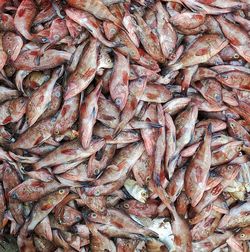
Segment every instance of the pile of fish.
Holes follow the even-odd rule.
[[[0,230],[0,240],[8,242],[9,237],[15,237],[19,251],[24,252],[77,251],[140,252],[206,252],[215,251],[250,252],[250,29],[250,0],[224,0],[67,0],[1,0],[0,5]]]

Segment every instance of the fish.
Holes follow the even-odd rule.
[[[30,217],[27,221],[28,225],[27,226],[27,230],[30,231],[34,230],[34,229],[40,221],[42,221],[53,209],[56,205],[66,197],[69,192],[69,190],[67,189],[59,189],[59,190],[44,197],[39,200],[34,207],[31,213]]]
[[[0,217],[0,244],[6,249],[22,251],[115,251],[119,252],[148,251],[193,252],[230,251],[249,251],[249,236],[250,148],[250,135],[249,30],[249,0],[177,0],[173,1],[137,0],[32,0],[14,1],[1,0],[0,5]]]
[[[76,139],[71,142],[67,142],[63,145],[59,146],[58,148],[51,152],[45,157],[33,165],[34,169],[38,170],[46,166],[54,166],[62,164],[66,162],[73,161],[82,160],[85,158],[90,156],[98,150],[103,147],[104,143],[105,143],[104,140],[92,140],[92,141],[88,149],[84,150],[81,145],[78,139]]]
[[[206,62],[212,57],[222,50],[222,49],[228,45],[228,40],[221,36],[217,34],[207,34],[209,35],[204,35],[198,38],[195,41],[183,54],[179,61],[169,67],[168,71],[174,71],[187,67]]]
[[[87,88],[95,76],[97,68],[97,60],[99,48],[99,44],[96,39],[93,39],[89,41],[88,51],[87,49],[85,53],[84,53],[76,69],[69,77],[67,81],[67,86],[66,91],[64,95],[64,99],[67,100],[75,96]]]
[[[196,206],[201,199],[205,190],[206,183],[208,178],[209,170],[211,166],[212,161],[211,146],[212,136],[211,129],[211,125],[209,125],[207,130],[205,134],[203,143],[200,145],[193,158],[190,162],[186,170],[184,179],[185,191],[188,197],[190,198],[191,204],[193,207]]]
[[[129,80],[129,62],[127,58],[118,52],[116,52],[115,55],[115,59],[113,73],[112,73],[109,86],[110,92],[111,97],[115,104],[121,112],[123,110],[127,102],[129,90],[128,84]]]
[[[85,149],[89,148],[90,143],[94,124],[95,124],[98,111],[98,99],[100,95],[101,91],[102,83],[100,82],[90,94],[85,98],[84,102],[80,107],[80,114],[79,118],[80,124],[79,130],[80,136],[80,140],[83,148]]]
[[[146,203],[148,196],[149,196],[147,190],[144,188],[140,187],[136,181],[131,179],[127,179],[124,184],[125,189],[127,190],[129,194],[140,202],[145,203]]]
[[[21,33],[24,38],[28,40],[33,40],[33,36],[34,37],[30,32],[30,28],[31,30],[32,23],[37,13],[37,7],[35,1],[31,0],[24,0],[26,1],[22,1],[17,10],[14,19],[14,24],[19,33]]]
[[[29,126],[32,126],[45,111],[49,105],[51,101],[53,89],[56,82],[61,76],[63,72],[63,67],[61,67],[53,71],[51,78],[38,89],[33,93],[27,105],[27,118]]]
[[[101,0],[93,0],[95,1],[87,0],[67,0],[67,3],[71,6],[75,8],[83,10],[88,12],[92,14],[97,18],[103,20],[108,20],[115,23],[115,24],[119,24],[120,22],[109,10]]]

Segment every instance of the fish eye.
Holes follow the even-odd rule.
[[[140,77],[138,80],[138,84],[140,85],[143,84],[143,78]]]
[[[43,43],[47,43],[49,40],[47,38],[43,37],[42,39],[41,37],[41,42]]]
[[[59,192],[59,194],[63,194],[64,193],[64,189],[60,189]]]
[[[239,54],[235,53],[233,56],[234,59],[239,59]]]
[[[230,124],[230,127],[234,128],[235,124],[234,126],[234,123],[230,122],[229,126]]]
[[[141,196],[146,197],[147,196],[147,192],[144,192],[144,190],[141,194]]]
[[[111,28],[110,30],[111,34],[115,34],[116,33],[116,29],[115,28]]]
[[[174,49],[173,48],[169,48],[168,51],[168,53],[172,54],[174,51]]]
[[[232,168],[232,165],[229,165],[227,168],[230,170],[232,170],[233,166]]]
[[[100,171],[99,169],[95,169],[94,171],[94,175],[98,175]]]
[[[149,176],[146,177],[146,182],[149,182],[151,179],[151,177]]]
[[[220,95],[219,94],[215,94],[214,96],[216,100],[216,101],[220,101],[221,99]]]
[[[121,98],[120,98],[116,98],[115,100],[115,104],[119,106],[120,104],[121,106],[122,100]]]
[[[124,208],[128,209],[129,208],[129,204],[127,203],[125,203],[124,206]]]
[[[81,217],[80,216],[76,216],[75,220],[76,218],[76,221],[80,221],[81,219]]]
[[[9,167],[4,170],[8,173],[11,173],[11,169]]]
[[[91,217],[94,218],[98,217],[97,216],[97,214],[95,213],[91,213]]]
[[[107,201],[111,201],[113,197],[112,196],[108,196],[107,199]]]
[[[59,130],[55,130],[54,134],[55,132],[55,135],[59,135],[60,133],[60,131]]]
[[[51,121],[54,122],[56,121],[56,117],[52,117]]]
[[[102,212],[106,211],[105,210],[105,207],[101,207],[100,210]]]
[[[60,36],[57,34],[56,34],[52,37],[56,40],[60,39]]]
[[[56,92],[55,96],[58,98],[60,97],[61,93],[60,92]]]
[[[243,232],[241,235],[240,233],[240,237],[243,238],[246,236]]]
[[[241,145],[240,147],[239,145],[236,150],[240,152],[242,149]]]
[[[131,55],[134,56],[135,56],[136,52],[135,54],[135,51],[131,51]]]
[[[94,194],[96,196],[100,196],[100,191],[98,190],[96,190]]]
[[[11,49],[7,49],[7,53],[10,54],[11,53]]]

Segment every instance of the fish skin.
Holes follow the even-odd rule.
[[[6,250],[10,243],[22,252],[49,251],[107,251],[128,252],[132,251],[207,252],[225,250],[248,251],[249,224],[250,161],[250,132],[249,33],[250,29],[249,14],[250,0],[178,0],[174,2],[149,0],[12,0],[1,0],[0,5],[0,233]]]
[[[240,141],[234,141],[226,144],[217,149],[212,152],[212,161],[211,166],[215,166],[227,163],[239,155],[240,150],[241,152],[242,146],[242,142]]]
[[[249,215],[248,217],[249,209],[249,201],[247,201],[241,205],[237,205],[237,206],[231,208],[228,214],[223,216],[218,226],[218,229],[224,230],[237,227],[245,227],[249,225]]]
[[[32,50],[27,50],[23,52],[20,53],[14,63],[14,65],[17,69],[31,71],[37,71],[49,69],[59,66],[68,61],[69,61],[72,55],[71,53],[65,51],[61,51],[53,49],[50,49],[46,50],[40,58],[40,63],[38,66],[35,62],[40,53],[40,49],[36,49]]]
[[[69,77],[67,81],[67,86],[66,91],[64,95],[64,99],[67,100],[75,96],[87,88],[95,76],[97,68],[97,60],[99,49],[99,44],[97,40],[92,38],[89,42],[88,50],[86,50],[81,59],[75,71]]]
[[[103,35],[99,26],[99,21],[93,16],[90,13],[72,8],[67,8],[65,11],[68,17],[86,29],[91,33],[93,37],[99,40],[100,42],[109,47],[113,47],[117,46],[117,43],[107,40]]]
[[[45,119],[37,123],[31,127],[21,135],[19,137],[15,142],[15,143],[10,144],[13,149],[20,149],[18,148],[25,149],[30,149],[39,145],[48,139],[52,135],[55,123],[56,118],[52,117],[52,118]]]
[[[76,121],[78,117],[78,111],[80,103],[80,95],[77,95],[67,100],[65,100],[57,117],[56,120],[53,131],[54,136],[55,135],[61,135],[65,133]]]
[[[80,143],[77,139],[70,142],[67,142],[48,154],[48,155],[33,165],[33,168],[36,170],[40,169],[46,166],[54,166],[65,163],[66,162],[73,161],[82,160],[85,158],[90,156],[101,148],[102,148],[105,143],[104,140],[93,140],[91,143],[89,148],[85,150],[82,148]]]
[[[64,68],[62,67],[61,67],[55,70],[54,70],[50,79],[34,92],[29,100],[27,107],[27,118],[29,126],[32,126],[39,118],[45,111],[49,105],[51,101],[53,89],[55,85],[57,80],[61,77]]]
[[[33,21],[35,17],[37,12],[37,8],[36,3],[32,0],[26,0],[22,1],[18,8],[14,18],[14,24],[19,33],[21,33],[24,38],[28,40],[32,40],[33,39],[33,35],[30,33],[30,29]]]
[[[23,116],[25,113],[27,109],[28,99],[23,97],[20,97],[15,99],[7,101],[4,103],[0,105],[0,115],[1,113],[0,120],[0,125],[5,125],[10,123],[19,121]]]
[[[98,111],[98,99],[100,95],[102,86],[102,82],[100,82],[90,94],[85,98],[84,102],[80,107],[80,114],[79,119],[80,125],[79,130],[80,140],[83,148],[86,149],[89,147],[93,131],[93,127],[96,121],[96,119]]]
[[[53,209],[56,205],[66,197],[69,192],[69,189],[64,188],[66,189],[61,189],[44,197],[37,202],[34,207],[31,213],[30,218],[27,222],[28,222],[27,230],[30,231],[34,230],[34,229],[40,221],[42,221]]]
[[[198,109],[196,105],[192,104],[190,104],[184,111],[177,116],[174,122],[174,123],[176,127],[176,148],[172,158],[169,162],[168,169],[167,167],[169,177],[171,178],[175,169],[180,151],[189,143],[192,137],[194,130],[195,123],[197,119],[198,113]]]
[[[117,52],[115,52],[115,58],[114,67],[109,86],[110,93],[111,97],[115,104],[121,112],[123,110],[127,101],[128,97],[129,89],[128,91],[129,71],[129,62],[127,58],[121,54]]]
[[[212,162],[211,147],[212,134],[211,131],[211,125],[209,125],[204,137],[204,141],[196,152],[193,158],[187,168],[185,175],[184,183],[185,185],[185,191],[187,195],[191,200],[191,204],[193,207],[196,206],[201,199],[205,190],[206,183],[208,178],[209,170]]]
[[[123,129],[130,120],[134,117],[136,110],[135,110],[144,92],[147,82],[147,77],[143,76],[129,83],[129,93],[127,101],[125,106],[121,114],[120,118],[120,122],[116,128],[114,134],[116,134],[123,130]]]
[[[109,10],[104,4],[101,0],[67,0],[67,3],[71,6],[75,8],[83,10],[88,12],[92,14],[97,18],[103,20],[108,20],[115,23],[115,24],[119,24],[120,22],[116,17],[112,15],[112,14]]]
[[[39,180],[33,179],[28,179],[17,186],[10,191],[9,194],[11,198],[16,199],[22,202],[33,201],[37,201],[45,195],[57,190],[63,186],[56,181],[54,180],[50,182],[44,182]]]
[[[104,32],[106,37],[112,41],[111,43],[112,43],[117,46],[116,50],[125,56],[130,58],[136,61],[139,61],[140,59],[140,53],[138,49],[135,45],[131,40],[125,31],[122,30],[114,24],[112,22],[104,21],[103,26]]]
[[[220,24],[221,29],[225,36],[229,41],[231,45],[238,53],[241,56],[247,61],[249,62],[250,61],[249,54],[249,36],[247,32],[246,31],[235,24],[234,24],[221,16],[217,16],[219,17],[216,17],[216,21]]]
[[[215,55],[224,48],[228,44],[228,40],[227,40],[223,37],[217,34],[210,34],[208,35],[204,35],[198,38],[183,54],[181,58],[178,62],[173,65],[172,64],[169,68],[170,71],[175,71],[183,68],[201,63],[207,62],[211,57]]]

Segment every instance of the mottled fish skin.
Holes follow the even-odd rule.
[[[121,54],[117,52],[115,54],[115,59],[113,72],[111,77],[109,86],[110,92],[111,97],[115,104],[121,112],[123,110],[127,102],[129,90],[128,84],[129,78],[129,62],[127,58]]]
[[[32,22],[36,15],[37,11],[37,7],[35,1],[31,0],[25,0],[23,1],[22,1],[18,8],[14,18],[14,23],[15,27],[18,31],[20,33],[28,40],[32,40],[33,39],[33,35],[30,33],[31,25],[32,27]]]
[[[95,88],[86,98],[83,103],[80,107],[80,116],[79,121],[80,119],[80,125],[79,130],[81,143],[83,148],[86,149],[89,147],[92,135],[93,129],[94,124],[95,124],[98,111],[98,99],[100,95],[101,91],[102,83],[100,82]]]
[[[203,143],[201,144],[199,148],[196,152],[193,158],[187,168],[185,175],[185,191],[187,195],[191,200],[191,204],[193,207],[198,204],[198,203],[202,197],[205,190],[206,184],[208,177],[209,171],[211,164],[212,157],[211,152],[211,139],[212,141],[211,125],[209,125],[209,129],[207,130],[205,134]]]
[[[51,152],[45,157],[33,165],[34,169],[40,169],[46,166],[54,166],[65,163],[65,162],[81,160],[90,156],[101,148],[102,148],[105,143],[104,140],[93,140],[91,143],[89,148],[85,150],[82,147],[78,139],[70,142],[66,142],[65,144],[60,146],[55,150]]]
[[[66,91],[64,95],[64,99],[67,100],[75,96],[87,88],[95,76],[97,68],[97,60],[99,48],[99,44],[97,40],[92,38],[89,42],[88,48],[85,52],[81,58],[79,63],[76,69],[69,77],[67,81],[67,86]]]
[[[56,205],[66,197],[69,192],[69,189],[65,189],[60,189],[57,191],[46,196],[38,201],[34,207],[31,213],[30,219],[28,221],[27,231],[32,231],[37,225],[40,221],[44,219],[53,209]]]
[[[227,46],[228,42],[225,38],[217,34],[207,34],[209,35],[204,35],[198,38],[183,54],[180,60],[169,68],[169,70],[173,71],[201,63],[208,61],[211,57],[215,55],[226,46]]]

